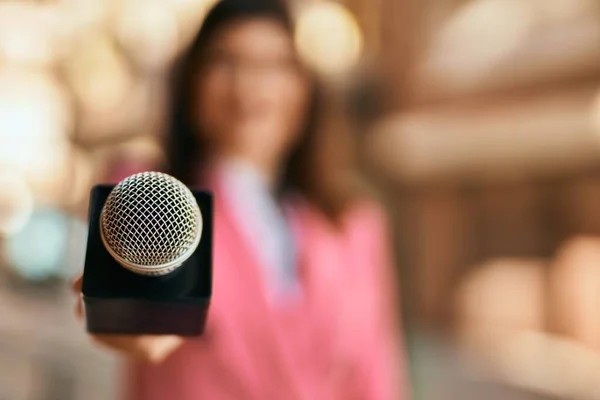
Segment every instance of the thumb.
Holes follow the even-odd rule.
[[[82,291],[82,277],[80,276],[74,280],[71,286],[71,288],[76,296],[77,296],[75,310],[75,314],[79,319],[83,318],[84,314],[83,305],[81,297]]]
[[[74,279],[74,280],[71,285],[72,290],[76,293],[74,294],[80,294],[82,290],[82,275],[81,275]]]

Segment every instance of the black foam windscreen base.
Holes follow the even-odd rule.
[[[141,275],[124,268],[112,258],[104,246],[100,233],[100,217],[104,203],[114,186],[100,184],[91,191],[89,214],[89,230],[82,289],[88,332],[98,334],[145,335],[169,335],[192,336],[200,335],[203,331],[212,292],[213,197],[209,192],[191,190],[203,215],[203,229],[200,243],[190,258],[172,273],[157,277]]]

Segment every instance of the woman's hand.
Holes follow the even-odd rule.
[[[127,357],[157,364],[164,360],[183,343],[184,338],[177,336],[160,335],[162,336],[139,335],[91,335],[92,340],[101,346],[111,349]],[[72,286],[73,290],[77,296],[76,315],[79,319],[84,319],[84,312],[83,303],[81,298],[82,282],[81,276],[74,281]]]

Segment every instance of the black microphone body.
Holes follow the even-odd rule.
[[[198,336],[203,332],[211,298],[212,286],[213,198],[211,192],[191,190],[202,214],[202,236],[195,250],[181,265],[172,272],[161,276],[150,276],[136,273],[122,266],[107,250],[101,236],[101,221],[103,208],[115,185],[98,185],[91,190],[89,216],[89,231],[83,278],[82,291],[88,332],[96,334]]]

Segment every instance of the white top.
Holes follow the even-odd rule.
[[[263,271],[269,293],[272,298],[298,293],[299,289],[296,277],[296,249],[295,240],[289,225],[283,205],[276,200],[264,176],[250,164],[236,160],[229,160],[219,164],[217,168],[218,174],[229,203],[233,208],[234,215],[243,233],[255,251]]]

